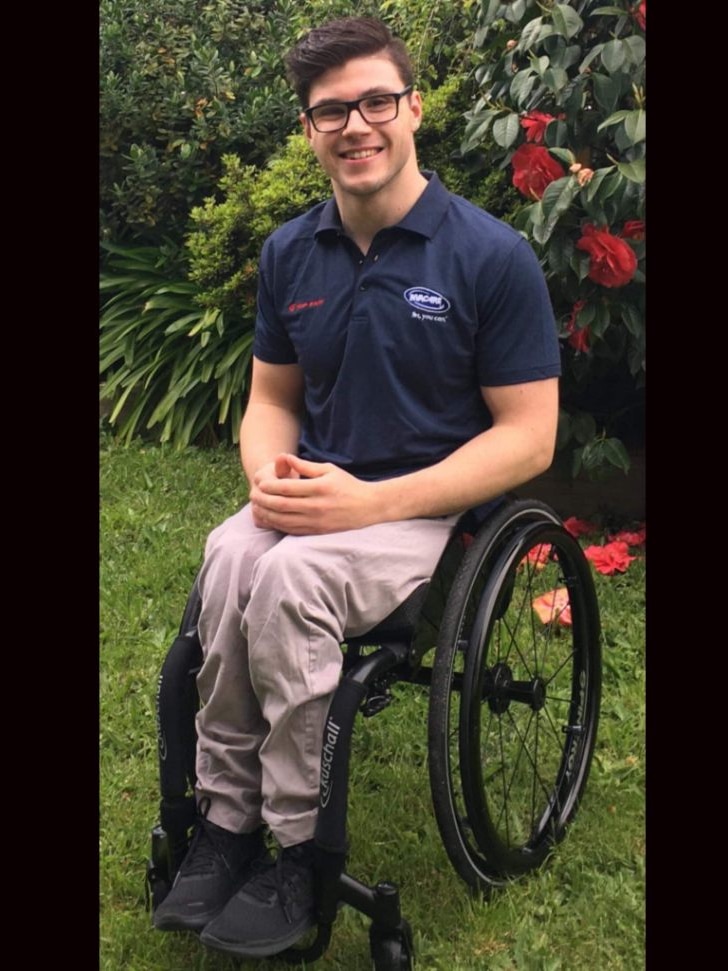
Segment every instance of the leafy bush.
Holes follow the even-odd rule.
[[[107,273],[102,274],[101,291],[112,293],[101,312],[100,371],[104,379],[101,397],[114,403],[108,419],[126,443],[142,431],[155,428],[155,438],[162,442],[173,440],[182,447],[217,425],[238,426],[242,415],[240,388],[244,383],[252,349],[252,333],[230,327],[222,310],[202,308],[196,298],[197,286],[188,280],[169,280],[164,254],[154,247],[119,247],[103,243],[109,254]]]
[[[630,458],[619,436],[640,442],[645,370],[644,278],[645,86],[645,2],[606,6],[595,0],[579,0],[571,4],[520,0],[510,3],[491,0],[483,4],[476,41],[484,59],[476,74],[483,93],[469,114],[461,151],[479,153],[482,160],[510,171],[512,183],[526,201],[508,217],[533,243],[544,267],[564,344],[564,369],[559,445],[572,448],[572,471],[597,475],[614,466],[627,470]]]
[[[288,33],[289,15],[297,10],[293,0],[215,0],[205,3],[194,0],[102,0],[100,10],[101,39],[100,52],[101,111],[100,129],[102,225],[106,238],[132,237],[155,243],[166,235],[181,239],[190,207],[211,191],[219,174],[221,154],[235,147],[253,161],[262,162],[295,117],[292,97],[280,70],[280,49]]]
[[[166,238],[181,242],[191,208],[213,192],[222,172],[222,157],[234,151],[249,165],[262,166],[296,124],[298,107],[282,73],[282,55],[307,28],[328,18],[353,12],[349,0],[311,0],[303,5],[294,0],[100,0],[100,195],[102,236],[107,241],[158,244]],[[446,76],[471,36],[475,4],[470,0],[425,4],[418,0],[362,0],[355,13],[384,16],[394,31],[410,43],[421,77],[431,84]]]

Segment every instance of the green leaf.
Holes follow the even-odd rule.
[[[644,183],[646,176],[646,167],[644,159],[638,159],[631,162],[619,163],[617,167],[619,172],[626,178],[632,182],[640,184]]]
[[[646,136],[646,111],[642,108],[631,112],[624,122],[625,131],[633,145],[644,140]]]
[[[643,316],[635,306],[631,304],[623,304],[620,309],[621,318],[629,332],[635,337],[640,337],[644,332],[644,325]]]
[[[614,78],[598,73],[594,73],[591,77],[595,99],[600,108],[608,114],[615,111],[619,98],[621,87],[618,81]]]
[[[572,7],[565,4],[555,4],[551,12],[553,24],[556,32],[570,39],[576,35],[583,28],[584,23],[580,16]]]
[[[592,333],[596,338],[602,338],[609,326],[611,321],[611,317],[608,306],[600,300],[595,305],[595,312],[591,327]]]
[[[537,79],[531,67],[517,73],[512,80],[510,87],[510,91],[511,95],[519,106],[523,104],[530,93]]]
[[[561,216],[568,210],[580,190],[577,182],[570,174],[551,183],[546,189],[541,202],[545,218],[539,242],[543,244],[548,240]]]
[[[624,110],[624,109],[616,112],[604,120],[597,128],[598,132],[608,127],[619,123],[625,120],[631,113],[629,110]]]
[[[527,23],[522,32],[517,48],[522,51],[532,48],[542,37],[542,30],[546,27],[546,34],[553,34],[553,28],[549,25],[543,25],[543,17],[537,17]]]
[[[623,16],[625,11],[621,8],[614,6],[604,6],[591,11],[591,16],[605,16],[609,15],[614,16]]]
[[[580,328],[591,326],[596,314],[596,306],[593,301],[589,300],[581,310],[578,315],[577,323]]]
[[[548,253],[548,262],[551,269],[556,273],[562,275],[567,272],[574,249],[574,242],[572,238],[565,234],[552,235],[549,242]]]
[[[526,0],[513,0],[513,2],[506,5],[504,13],[505,19],[510,21],[513,23],[518,23],[524,15],[526,8]]]
[[[568,164],[572,164],[574,157],[570,151],[560,147],[568,143],[569,137],[569,132],[568,127],[564,121],[560,120],[556,120],[549,123],[546,128],[545,133],[544,142],[547,147],[551,149],[553,155],[564,151],[568,151],[570,158]],[[560,159],[563,156],[559,155]]]
[[[517,113],[512,112],[504,116],[499,117],[493,124],[493,137],[497,144],[504,148],[509,148],[517,138],[520,130],[520,121]]]
[[[610,185],[610,183],[605,181],[609,175],[615,171],[615,166],[609,166],[597,170],[585,190],[585,194],[584,198],[588,202],[596,201],[598,193],[600,201],[607,197],[616,187],[616,182]]]
[[[568,148],[550,147],[550,153],[569,166],[575,163],[575,157],[572,151]],[[551,123],[546,130],[553,127],[554,123]]]
[[[551,91],[557,94],[568,84],[569,78],[564,68],[552,67],[543,72],[543,82]]]
[[[626,475],[630,471],[631,463],[626,448],[620,440],[616,438],[607,438],[602,441],[601,446],[601,452],[604,459],[612,465],[623,470]]]
[[[635,66],[639,66],[645,60],[646,47],[645,40],[641,35],[634,34],[624,39],[623,42],[627,50],[629,59]]]
[[[610,40],[604,47],[602,51],[601,58],[603,64],[607,71],[612,74],[619,70],[626,60],[628,50],[625,46],[624,42],[620,40]]]

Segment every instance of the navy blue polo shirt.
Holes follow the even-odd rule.
[[[415,205],[400,222],[377,233],[366,256],[344,233],[333,198],[277,229],[264,243],[261,256],[254,355],[271,364],[299,363],[305,376],[305,409],[298,454],[314,461],[330,461],[361,478],[374,479],[403,474],[435,463],[493,424],[479,387],[511,385],[560,375],[560,356],[556,327],[543,273],[529,243],[513,229],[445,188],[435,173],[424,173],[429,183]]]

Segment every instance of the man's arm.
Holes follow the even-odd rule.
[[[331,464],[308,462],[289,454],[285,460],[293,471],[304,478],[281,480],[266,478],[258,482],[255,491],[259,524],[294,534],[324,533],[362,527],[372,523],[463,512],[528,481],[549,467],[554,453],[558,415],[558,378],[552,378],[516,385],[481,389],[493,419],[493,426],[462,446],[445,459],[429,467],[410,474],[375,482],[362,481]]]
[[[303,404],[303,377],[301,369],[297,364],[283,365],[268,364],[254,357],[249,401],[240,428],[240,453],[243,469],[251,486],[261,471],[267,468],[273,469],[276,458],[283,453],[296,453],[298,445]]]

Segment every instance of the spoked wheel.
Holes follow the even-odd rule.
[[[540,866],[573,817],[588,776],[598,723],[601,679],[599,614],[590,566],[578,544],[546,506],[516,503],[478,533],[463,559],[443,615],[434,664],[429,717],[430,780],[436,817],[448,856],[457,872],[474,889],[489,890]]]

